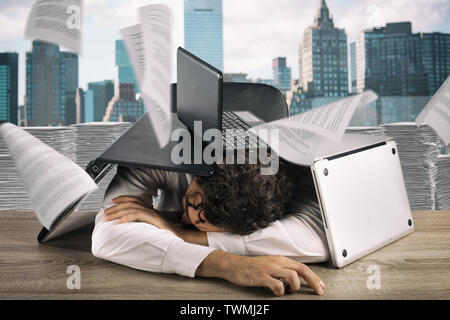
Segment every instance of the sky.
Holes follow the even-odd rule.
[[[224,72],[241,72],[253,77],[268,79],[272,78],[271,62],[274,57],[286,57],[288,66],[292,68],[292,78],[298,78],[298,48],[302,41],[303,32],[313,21],[322,0],[223,0],[224,68]],[[154,2],[167,3],[173,7],[175,14],[175,46],[183,46],[183,0],[83,0],[83,50],[79,60],[79,87],[86,88],[88,82],[114,79],[114,69],[115,61],[114,48],[115,40],[120,38],[119,29],[138,23],[137,8]],[[413,32],[429,32],[436,31],[450,33],[450,0],[326,0],[336,27],[346,29],[349,43],[355,40],[359,31],[376,26],[383,26],[388,22],[412,21]],[[31,50],[31,41],[23,39],[26,20],[35,0],[0,0],[0,52],[7,51],[19,52],[19,103],[22,104],[25,84],[25,52]]]

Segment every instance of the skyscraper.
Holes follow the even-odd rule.
[[[114,97],[109,102],[102,120],[108,122],[123,121],[130,122],[134,122],[143,115],[144,111],[144,105],[142,100],[136,100],[134,85],[133,83],[116,83],[116,93]]]
[[[33,41],[32,46],[32,51],[26,53],[26,95],[25,99],[28,124],[30,126],[65,125],[75,120],[75,91],[78,86],[78,58],[75,53],[65,52],[61,52],[58,45],[41,41]],[[67,110],[67,103],[69,103],[69,110]]]
[[[287,67],[286,61],[286,57],[278,57],[274,59],[273,59],[272,63],[273,79],[273,85],[283,92],[284,92],[290,89],[291,85],[291,68]]]
[[[421,51],[423,65],[428,77],[428,83],[430,95],[433,95],[441,86],[450,74],[450,33],[443,33],[435,32],[433,33],[421,33],[422,45]]]
[[[289,110],[289,115],[293,115],[305,112],[311,109],[313,100],[311,96],[307,93],[303,91],[303,90],[299,80],[296,84],[291,85],[291,89],[286,92],[286,99]]]
[[[222,5],[222,0],[184,0],[184,19],[185,47],[186,49],[207,62],[219,70],[223,71],[223,28]]]
[[[140,92],[138,83],[131,63],[129,57],[125,44],[123,40],[116,40],[115,45],[115,53],[116,75],[116,83],[133,83],[135,86],[135,92],[138,93]]]
[[[114,80],[104,80],[104,81],[88,83],[88,89],[92,90],[93,96],[93,121],[98,122],[98,121],[102,122],[104,117],[107,105],[114,95]]]
[[[65,96],[66,118],[65,124],[68,125],[75,124],[77,119],[76,108],[76,92],[78,85],[78,55],[74,53],[70,52],[61,52],[61,68],[62,86],[65,91]]]
[[[428,76],[424,67],[422,51],[422,37],[420,33],[412,34],[412,27],[410,22],[402,22],[398,23],[388,23],[386,27],[374,28],[361,32],[356,41],[357,92],[361,92],[366,89],[371,89],[381,96],[426,96],[432,94],[429,89]]]
[[[348,95],[347,45],[347,37],[344,29],[335,28],[334,23],[325,0],[321,0],[321,5],[313,25],[307,28],[304,33],[301,55],[302,86],[305,91],[315,96],[342,97]]]
[[[16,124],[18,124],[18,53],[10,52],[3,53],[0,53],[0,119],[6,121]]]

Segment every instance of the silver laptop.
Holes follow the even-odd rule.
[[[353,134],[346,134],[340,143],[325,142],[320,145],[314,163],[311,168],[317,195],[321,211],[333,265],[340,268],[413,232],[414,226],[395,141],[388,137]]]

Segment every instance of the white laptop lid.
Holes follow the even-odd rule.
[[[330,152],[323,148],[323,155],[330,154],[328,158],[319,157],[311,168],[313,172],[318,199],[320,204],[333,264],[338,267],[342,267],[402,237],[412,232],[414,227],[396,145],[394,141],[386,137],[355,137],[360,135],[346,135],[343,143],[339,146],[332,146]],[[360,140],[358,151],[351,153],[351,146],[356,140]],[[335,150],[342,149],[340,154]]]

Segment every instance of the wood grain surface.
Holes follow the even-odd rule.
[[[41,227],[33,212],[0,211],[0,299],[208,299],[232,300],[237,299],[450,299],[450,211],[413,212],[416,228],[414,233],[339,270],[328,264],[311,264],[310,267],[319,274],[326,284],[326,293],[322,296],[313,295],[311,289],[304,285],[298,293],[290,293],[282,297],[275,297],[268,289],[239,287],[220,279],[202,278],[189,278],[176,275],[158,274],[136,270],[95,258],[90,251],[92,227],[83,229],[46,244],[38,244],[36,239]],[[81,271],[81,289],[68,289],[66,283],[69,276],[66,272],[68,265],[78,265]],[[373,265],[379,266],[381,280],[379,289],[368,289],[367,282],[369,275],[368,268]]]

